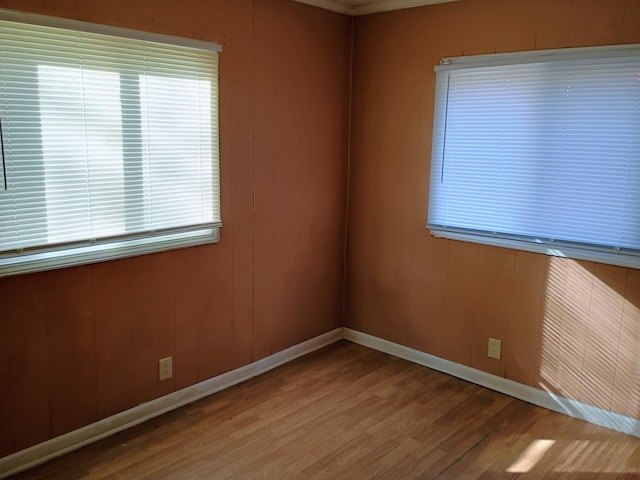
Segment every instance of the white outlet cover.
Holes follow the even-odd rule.
[[[167,357],[159,360],[159,381],[166,380],[172,378],[172,357]]]
[[[500,360],[501,358],[501,340],[489,337],[488,342],[488,357],[493,359]]]

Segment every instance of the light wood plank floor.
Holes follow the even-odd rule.
[[[342,341],[261,376],[89,446],[13,478],[24,479],[72,480],[77,479],[497,479],[640,479],[640,440],[536,407],[529,404],[367,348]]]

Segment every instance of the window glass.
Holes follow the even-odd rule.
[[[2,122],[3,172],[7,187],[0,190],[0,276],[216,242],[221,224],[219,185],[218,131],[218,46],[211,43],[0,10],[0,114]]]
[[[611,49],[591,50],[593,56],[585,56],[585,49],[579,49],[582,58],[572,59],[568,51],[551,60],[547,54],[536,58],[515,56],[516,63],[510,65],[508,56],[489,56],[471,66],[451,65],[438,70],[428,225],[435,235],[632,266],[640,266],[640,92],[640,48],[631,48],[612,55]]]

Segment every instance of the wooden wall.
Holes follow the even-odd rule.
[[[434,67],[445,56],[593,45],[640,42],[640,0],[472,0],[357,18],[355,22],[354,78],[346,293],[342,291],[346,174],[348,91],[351,27],[350,18],[284,0],[114,0],[96,3],[77,0],[2,0],[2,7],[221,42],[224,49],[221,56],[221,121],[223,229],[220,244],[0,280],[0,457],[266,356],[340,325],[343,298],[346,294],[346,325],[447,359],[635,417],[640,418],[640,271],[432,238],[425,229],[433,105]],[[174,380],[157,382],[157,359],[174,356]],[[503,339],[503,360],[486,359],[488,335]]]
[[[340,326],[342,305],[348,97],[351,21],[348,17],[283,0],[112,0],[101,2],[74,0],[10,0],[0,2],[0,7],[219,42],[224,47],[220,60],[222,211],[224,225],[219,244],[4,279],[0,286],[0,457],[251,362]],[[157,361],[166,356],[174,357],[174,379],[162,383],[157,380]],[[252,208],[252,189],[255,184],[256,211]]]
[[[640,419],[640,271],[434,238],[425,229],[427,210],[435,74],[433,68],[442,57],[529,50],[640,42],[640,0],[464,0],[457,2],[357,18],[355,25],[354,81],[347,267],[347,303],[345,325],[440,357]],[[486,358],[488,336],[503,340],[503,358],[499,361]]]

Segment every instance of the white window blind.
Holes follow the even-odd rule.
[[[622,47],[552,51],[529,55],[499,55],[455,59],[436,69],[436,97],[428,219],[427,225],[436,236],[479,242],[640,268],[640,48],[635,45]]]
[[[214,44],[0,10],[0,108],[6,189],[0,189],[0,275],[51,268],[216,241],[221,222],[220,209],[218,139],[218,46]]]

